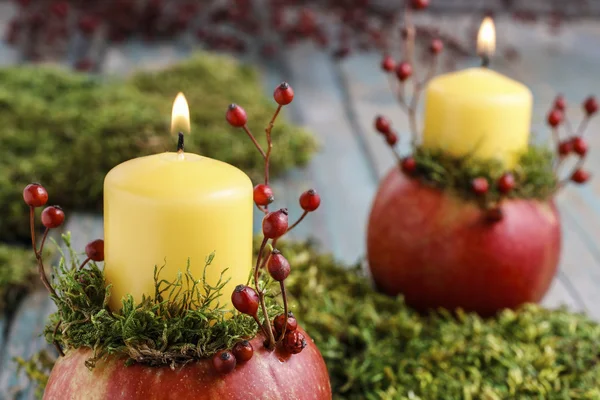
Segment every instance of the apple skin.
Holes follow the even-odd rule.
[[[554,203],[519,199],[502,201],[503,219],[497,222],[487,222],[481,210],[475,203],[463,200],[452,194],[425,185],[418,180],[409,178],[398,168],[393,168],[381,183],[372,207],[368,225],[367,244],[369,267],[378,290],[390,295],[403,294],[407,304],[421,311],[441,307],[452,310],[459,307],[467,311],[474,311],[484,316],[492,315],[504,308],[515,308],[524,303],[540,301],[547,291],[556,272],[560,255],[561,239],[560,219]]]
[[[129,366],[124,366],[124,358],[111,357],[106,360],[99,361],[91,372],[83,363],[93,354],[89,349],[80,349],[71,351],[57,361],[49,378],[43,400],[183,400],[187,399],[200,400],[241,400],[246,399],[285,400],[331,400],[332,396],[328,373],[323,358],[314,343],[303,330],[307,340],[307,346],[300,354],[290,355],[281,350],[269,351],[263,347],[264,336],[259,335],[250,342],[254,348],[254,356],[246,363],[238,363],[234,371],[225,375],[218,374],[214,369],[210,359],[193,362],[172,370],[168,366],[152,367],[136,364]]]

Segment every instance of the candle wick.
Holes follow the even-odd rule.
[[[488,68],[490,64],[490,58],[488,54],[484,53],[482,53],[481,56],[481,66],[484,68]]]
[[[178,134],[178,138],[177,151],[179,154],[183,153],[184,149],[184,136],[183,132],[179,132]]]

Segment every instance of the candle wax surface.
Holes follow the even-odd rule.
[[[195,279],[201,279],[207,256],[215,252],[214,262],[208,267],[206,276],[209,284],[215,285],[224,269],[228,269],[223,276],[223,280],[231,279],[223,291],[219,301],[229,307],[231,293],[236,285],[246,282],[251,267],[252,255],[252,238],[253,188],[249,177],[237,168],[223,162],[190,153],[164,153],[129,160],[113,168],[106,176],[104,186],[105,268],[106,283],[112,285],[110,307],[114,310],[120,309],[122,297],[131,294],[138,303],[144,294],[154,298],[154,266],[164,267],[159,278],[173,281],[179,272],[185,273],[188,261]]]
[[[458,157],[469,155],[476,159],[487,160],[494,159],[503,163],[506,168],[513,168],[521,154],[527,151],[530,131],[532,107],[532,94],[526,86],[492,70],[484,68],[473,68],[439,76],[433,79],[426,88],[425,117],[423,135],[423,148],[439,150]]]

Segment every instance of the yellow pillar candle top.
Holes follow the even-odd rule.
[[[252,261],[252,238],[253,188],[249,177],[237,168],[223,162],[194,154],[169,152],[129,160],[113,168],[106,176],[104,186],[105,272],[106,282],[112,285],[110,307],[114,310],[120,309],[122,297],[132,294],[136,301],[140,301],[143,295],[154,296],[154,266],[164,266],[160,278],[173,281],[179,272],[185,273],[189,258],[192,272],[197,279],[202,279],[206,257],[215,252],[214,262],[208,267],[206,277],[209,284],[215,285],[224,269],[228,269],[224,276],[225,280],[231,278],[219,299],[221,305],[230,306],[230,295],[236,285],[246,282]]]
[[[487,68],[473,68],[439,76],[430,82],[425,93],[426,98],[424,116],[423,147],[442,151],[458,157],[470,155],[475,159],[486,160],[494,159],[503,163],[506,168],[514,167],[520,154],[527,151],[529,139],[532,108],[532,94],[526,86]],[[480,47],[484,49],[487,57],[494,47],[486,42],[486,38],[480,35]],[[484,23],[480,32],[489,35],[493,34],[493,25]]]

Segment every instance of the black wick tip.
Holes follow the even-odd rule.
[[[481,57],[481,66],[485,68],[489,67],[490,63],[490,57],[486,54],[482,54]]]
[[[178,135],[178,139],[177,150],[178,152],[182,152],[184,149],[184,136],[183,132],[179,132]]]

